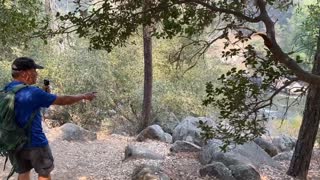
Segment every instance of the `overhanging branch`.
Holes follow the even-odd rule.
[[[260,13],[257,17],[253,18],[247,16],[240,12],[234,11],[233,10],[220,8],[206,2],[199,0],[182,0],[177,3],[184,4],[182,3],[189,4],[193,4],[200,5],[216,13],[221,13],[230,14],[235,16],[248,22],[257,23],[261,21],[265,24],[266,32],[265,36],[259,34],[263,39],[267,47],[271,52],[276,60],[281,63],[293,72],[294,75],[300,80],[306,82],[310,84],[320,84],[320,76],[311,73],[301,68],[294,59],[290,57],[287,53],[283,52],[276,40],[275,30],[274,25],[275,24],[270,17],[266,9],[267,2],[264,0],[256,0],[257,7],[260,11]]]
[[[272,53],[276,60],[283,64],[294,73],[299,80],[312,84],[320,84],[320,76],[311,73],[304,70],[299,66],[295,60],[288,56],[288,54],[283,52],[281,48],[277,42],[275,36],[275,32],[274,23],[269,16],[268,13],[266,9],[266,2],[263,0],[257,0],[257,4],[259,8],[261,13],[260,15],[261,19],[265,25],[266,29],[266,37],[264,38],[265,44],[269,44],[268,48]]]

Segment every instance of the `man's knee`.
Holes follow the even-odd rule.
[[[39,174],[38,180],[51,180],[51,176],[50,175],[46,176],[40,176]]]
[[[24,173],[22,173],[18,175],[18,180],[30,180],[30,171]]]

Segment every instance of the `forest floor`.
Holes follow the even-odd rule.
[[[97,140],[93,141],[79,142],[72,142],[57,140],[59,139],[54,140],[49,138],[51,147],[55,158],[55,168],[52,174],[52,180],[127,180],[131,179],[131,175],[135,167],[142,164],[160,165],[167,174],[174,180],[200,180],[211,179],[207,177],[199,177],[199,170],[202,166],[197,159],[197,153],[170,153],[170,144],[149,140],[145,142],[137,142],[134,138],[120,135],[108,135],[100,134]],[[130,144],[137,145],[145,147],[165,156],[165,160],[151,160],[139,159],[123,160],[126,146]],[[258,170],[261,174],[262,180],[290,180],[292,179],[285,174],[290,161],[282,161],[281,163],[282,169],[276,169],[272,167],[263,166]],[[320,180],[320,150],[316,149],[314,154],[309,173],[310,180]],[[10,169],[10,163],[8,163],[5,171],[0,171],[0,178],[5,179]],[[4,158],[0,158],[0,165],[4,164]],[[32,171],[32,179],[36,179],[36,174]],[[17,179],[16,173],[12,179]]]

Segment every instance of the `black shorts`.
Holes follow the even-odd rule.
[[[30,171],[33,167],[37,173],[41,176],[47,177],[54,168],[54,161],[50,147],[49,146],[42,147],[38,147],[26,149],[21,150],[21,151],[16,154],[17,162],[17,167],[15,171],[15,172],[21,174]]]

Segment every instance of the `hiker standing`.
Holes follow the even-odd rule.
[[[34,168],[38,176],[38,180],[51,180],[50,172],[54,169],[54,160],[49,145],[48,141],[43,131],[41,123],[42,123],[42,117],[40,111],[41,108],[47,108],[51,105],[68,105],[76,103],[82,100],[92,100],[96,97],[95,92],[91,92],[82,94],[62,96],[51,94],[35,86],[27,86],[17,92],[15,96],[15,119],[18,126],[22,128],[27,124],[29,119],[34,118],[31,122],[30,129],[28,130],[29,142],[24,145],[21,150],[13,155],[9,156],[11,161],[14,155],[17,162],[17,167],[13,170],[19,174],[18,180],[30,180],[30,170]],[[23,84],[28,85],[32,85],[36,83],[38,74],[36,69],[43,69],[43,67],[35,63],[33,59],[25,57],[22,57],[15,59],[12,65],[12,73],[13,81],[7,84],[4,90],[12,90],[15,86]]]

